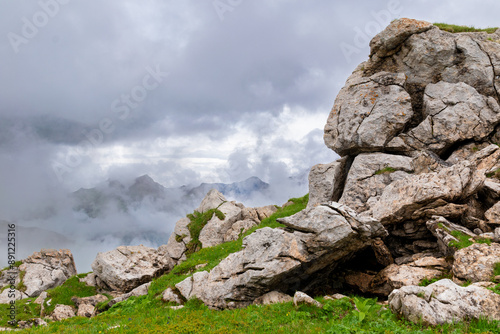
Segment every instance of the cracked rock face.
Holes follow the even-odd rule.
[[[333,202],[328,205],[320,205],[302,211],[279,221],[288,227],[281,229],[262,228],[243,239],[243,250],[230,255],[209,272],[198,272],[175,286],[186,299],[196,297],[212,308],[227,308],[242,307],[250,304],[257,298],[273,290],[286,291],[296,289],[316,272],[329,267],[334,268],[338,262],[349,256],[354,252],[370,245],[371,238],[382,237],[388,233],[376,220],[358,218],[355,212],[344,206]]]
[[[364,152],[382,151],[390,140],[402,132],[406,125],[411,119],[413,115],[410,94],[403,88],[406,81],[404,73],[395,73],[381,72],[368,77],[362,77],[359,69],[349,79],[338,95],[325,127],[324,139],[327,146],[342,156]]]
[[[491,280],[494,274],[494,267],[496,263],[500,263],[500,244],[496,243],[492,243],[491,245],[483,244],[474,244],[468,247],[458,250],[455,254],[455,260],[453,266],[453,272],[455,277],[461,280],[465,281],[467,280],[471,282],[486,282]]]
[[[488,318],[494,320],[500,320],[500,295],[481,287],[476,286],[460,287],[448,279],[443,279],[426,287],[416,286],[406,286],[393,291],[389,296],[389,305],[392,310],[409,320],[416,323],[422,321],[426,324],[431,325],[436,325],[471,319]]]
[[[427,22],[407,19],[400,19],[394,21],[371,41],[371,58],[356,69],[338,94],[326,125],[324,138],[327,146],[342,156],[370,152],[389,152],[408,153],[418,150],[429,150],[443,155],[455,143],[470,140],[481,140],[495,132],[495,127],[500,121],[499,93],[500,81],[500,44],[491,40],[500,39],[500,31],[490,35],[481,33],[454,34],[443,31]]]
[[[121,246],[111,251],[98,254],[92,265],[93,272],[97,277],[96,281],[101,288],[126,293],[143,284],[149,282],[154,278],[157,277],[171,269],[173,262],[169,257],[164,256],[162,252],[155,249],[139,245],[141,246]]]
[[[39,252],[36,252],[29,257],[25,259],[19,268],[20,271],[24,271],[23,283],[26,287],[25,294],[33,298],[39,295],[44,291],[56,287],[64,283],[69,278],[77,274],[73,257],[70,251],[66,249],[59,250],[49,249],[43,249]]]

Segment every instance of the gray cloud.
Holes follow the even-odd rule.
[[[79,230],[70,212],[50,220],[50,208],[53,202],[64,204],[65,195],[82,187],[91,187],[110,178],[129,179],[146,173],[167,187],[205,182],[234,182],[256,175],[277,189],[270,198],[251,199],[252,204],[267,201],[279,202],[307,191],[307,185],[288,186],[291,177],[303,176],[313,164],[333,161],[337,156],[322,143],[322,128],[337,93],[355,66],[366,59],[369,53],[368,40],[394,18],[404,17],[485,27],[497,25],[500,2],[491,0],[480,5],[466,0],[373,1],[366,0],[354,2],[322,0],[310,2],[296,0],[258,1],[246,0],[220,17],[210,0],[93,1],[73,0],[3,1],[0,16],[0,112],[0,219],[15,219],[22,224],[35,216],[44,216],[43,223],[59,233]],[[147,225],[159,219],[168,220],[165,230],[169,232],[177,217],[152,217],[150,213],[140,211],[126,223]],[[169,74],[154,86],[150,71],[157,69]],[[115,240],[104,234],[98,249],[115,246]],[[118,229],[124,217],[111,215],[109,227]],[[64,167],[62,181],[54,171],[54,162]],[[51,14],[44,23],[44,5]],[[11,38],[21,38],[22,42],[16,44]],[[38,21],[35,31],[28,26]],[[348,54],[341,46],[350,46]]]

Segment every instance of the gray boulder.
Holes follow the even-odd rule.
[[[413,215],[418,210],[435,201],[441,200],[445,203],[460,201],[469,197],[477,192],[482,186],[486,177],[483,172],[477,170],[475,165],[468,161],[464,161],[460,163],[444,169],[438,172],[410,175],[394,182],[385,188],[378,201],[374,203],[371,209],[373,213],[373,217],[383,223],[394,223],[412,219],[419,219]]]
[[[327,146],[342,156],[366,152],[383,151],[388,142],[404,130],[406,123],[412,119],[413,113],[410,96],[404,87],[406,80],[405,73],[397,73],[381,72],[369,77],[362,77],[362,70],[358,68],[348,80],[337,96],[334,106],[328,118],[325,128],[324,140]]]
[[[121,246],[111,251],[98,254],[92,265],[93,272],[98,277],[97,282],[100,287],[106,289],[126,293],[139,286],[150,281],[171,269],[174,263],[169,257],[165,257],[161,251],[141,245],[139,246]]]
[[[495,264],[500,262],[500,244],[494,242],[490,245],[478,243],[475,243],[470,246],[456,251],[454,255],[453,272],[454,276],[460,280],[465,281],[467,280],[471,282],[481,282],[490,281],[493,277]]]
[[[198,272],[175,286],[186,299],[197,297],[210,307],[223,309],[248,306],[257,298],[271,291],[285,291],[293,289],[312,278],[315,272],[327,268],[334,268],[344,257],[352,255],[352,253],[369,246],[372,238],[387,236],[387,232],[378,222],[371,219],[358,217],[355,212],[344,206],[333,202],[327,205],[321,205],[304,210],[292,216],[278,220],[286,226],[286,230],[280,229],[262,228],[243,239],[243,250],[229,255],[209,272]]]
[[[72,254],[69,250],[65,249],[58,250],[50,249],[42,249],[40,252],[36,252],[24,260],[18,269],[25,272],[22,281],[27,290],[23,291],[30,297],[35,297],[39,295],[44,291],[58,286],[62,284],[69,278],[77,274],[76,268]]]
[[[319,164],[312,167],[310,171],[308,179],[309,181],[309,199],[307,207],[312,207],[322,203],[327,203],[331,201],[337,201],[339,200],[343,190],[346,177],[347,168],[349,164],[349,160],[347,156],[328,164]]]
[[[174,230],[170,236],[168,241],[166,245],[160,246],[159,250],[163,253],[171,258],[175,261],[179,262],[185,260],[185,254],[187,250],[187,245],[191,240],[191,236],[188,227],[189,222],[190,224],[190,219],[185,217],[176,222]]]
[[[253,304],[260,305],[267,305],[279,303],[285,303],[293,301],[292,297],[286,294],[282,293],[278,291],[272,291],[268,293],[267,293],[260,297],[254,300]]]
[[[423,322],[429,325],[435,325],[473,319],[486,318],[493,320],[500,320],[500,295],[497,294],[487,289],[475,286],[461,287],[457,285],[448,279],[443,279],[426,287],[416,286],[406,286],[393,291],[389,296],[389,306],[393,312],[401,315],[408,320],[417,323]]]
[[[377,199],[382,193],[386,186],[397,180],[404,178],[414,171],[412,164],[412,158],[404,156],[379,153],[369,153],[365,154],[359,154],[354,160],[347,176],[342,196],[338,202],[344,204],[359,213],[368,210],[368,201]]]
[[[199,241],[202,243],[202,247],[205,248],[215,246],[224,242],[224,238],[226,234],[233,225],[236,222],[242,219],[242,209],[233,202],[225,202],[216,208],[224,214],[225,218],[221,220],[214,214],[213,216],[203,228],[200,233],[199,237]]]
[[[458,83],[450,83],[441,81],[435,84],[429,84],[425,87],[423,112],[424,120],[416,127],[401,136],[404,142],[413,149],[427,149],[440,154],[456,143],[471,140],[480,141],[491,133],[500,120],[500,108],[496,100],[492,97],[487,97],[478,93],[474,88],[462,82]]]

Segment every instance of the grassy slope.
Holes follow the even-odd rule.
[[[51,324],[47,327],[22,331],[29,333],[498,333],[500,322],[475,321],[470,324],[464,323],[433,328],[413,324],[397,318],[390,311],[383,311],[379,313],[375,311],[367,312],[364,319],[355,311],[351,300],[345,299],[333,302],[317,299],[327,306],[323,309],[306,306],[294,307],[292,303],[288,303],[265,306],[253,306],[243,309],[219,311],[210,310],[197,300],[190,300],[184,309],[173,311],[160,298],[160,294],[166,287],[173,286],[193,273],[196,265],[205,264],[207,266],[196,270],[209,270],[214,267],[226,256],[241,249],[242,239],[202,250],[188,256],[187,260],[175,268],[169,273],[153,281],[148,295],[127,300],[114,306],[109,310],[91,319],[78,317]],[[264,220],[259,226],[247,232],[243,237],[262,227],[279,227],[276,218],[292,215],[305,207],[308,199],[307,195],[301,198],[293,199],[293,205],[280,209],[269,218]]]

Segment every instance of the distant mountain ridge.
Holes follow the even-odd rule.
[[[104,217],[108,211],[117,211],[125,213],[146,203],[151,206],[154,210],[175,213],[179,213],[181,217],[186,212],[179,212],[188,207],[193,208],[199,203],[210,189],[216,189],[228,197],[243,200],[257,194],[263,194],[269,189],[269,185],[256,177],[251,177],[243,181],[228,184],[222,183],[203,183],[196,187],[183,186],[178,188],[166,188],[148,175],[142,175],[134,180],[133,184],[128,187],[116,180],[111,180],[92,188],[82,188],[72,193],[71,197],[74,203],[73,210],[84,214],[91,218]]]

